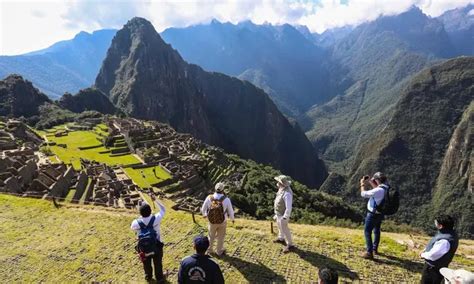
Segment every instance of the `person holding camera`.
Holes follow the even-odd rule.
[[[387,178],[382,172],[376,172],[371,179],[368,175],[361,178],[360,185],[361,196],[369,199],[367,206],[368,211],[365,220],[364,231],[366,246],[366,252],[361,256],[366,259],[373,259],[374,254],[378,254],[378,248],[380,241],[381,229],[381,225],[384,218],[384,214],[377,210],[377,206],[381,204],[385,195],[385,189],[388,188]],[[369,185],[372,189],[368,190]],[[372,232],[374,236],[372,241]]]

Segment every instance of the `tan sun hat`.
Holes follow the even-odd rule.
[[[281,183],[286,186],[290,186],[291,184],[291,179],[287,176],[283,175],[279,175],[279,176],[274,177],[275,180]]]
[[[474,284],[474,273],[472,273],[463,269],[455,270],[447,268],[442,268],[441,267],[440,272],[446,280],[453,284]]]
[[[219,182],[215,185],[215,191],[220,193],[223,192],[225,187],[225,183]]]

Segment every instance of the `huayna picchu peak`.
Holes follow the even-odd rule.
[[[308,139],[297,125],[293,126],[280,112],[265,92],[251,84],[223,74],[207,72],[198,66],[186,63],[174,49],[163,41],[150,22],[141,18],[132,18],[115,36],[95,82],[95,86],[106,94],[117,107],[132,117],[156,120],[168,123],[178,131],[189,133],[207,143],[221,147],[227,151],[258,162],[272,165],[300,181],[312,187],[320,185],[327,175],[324,163],[320,160]]]

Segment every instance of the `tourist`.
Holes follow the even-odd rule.
[[[280,175],[274,178],[277,182],[277,186],[278,190],[276,197],[274,201],[274,212],[275,214],[274,219],[276,220],[278,228],[278,238],[273,242],[278,243],[286,244],[285,248],[283,249],[283,253],[287,253],[291,251],[294,247],[292,239],[292,235],[289,228],[289,222],[292,210],[293,192],[290,186],[291,182],[290,178],[284,175]]]
[[[133,221],[130,228],[135,231],[139,238],[137,248],[137,250],[143,263],[145,274],[145,279],[150,282],[153,280],[153,274],[152,261],[154,267],[155,275],[157,283],[164,283],[165,281],[163,273],[162,261],[163,253],[163,243],[161,240],[160,230],[161,222],[165,214],[166,210],[163,204],[158,200],[156,198],[154,194],[150,194],[151,198],[160,209],[160,210],[157,214],[152,215],[151,207],[143,201],[139,209],[141,217]],[[147,242],[148,237],[152,237],[152,240]]]
[[[193,243],[196,253],[183,259],[180,265],[178,275],[178,283],[182,284],[189,283],[215,283],[213,284],[225,283],[220,267],[210,256],[205,254],[210,244],[209,239],[205,236],[198,235],[194,238]]]
[[[380,172],[376,172],[370,180],[368,176],[364,176],[360,181],[360,186],[361,196],[369,199],[367,206],[368,211],[365,220],[364,230],[366,246],[366,252],[361,256],[366,259],[373,259],[374,254],[378,254],[378,249],[380,241],[381,231],[381,225],[384,218],[383,214],[377,210],[377,206],[381,204],[384,198],[385,189],[389,187],[386,176]],[[369,184],[373,188],[369,190],[365,190]],[[372,232],[374,236],[374,238],[372,242]]]
[[[338,282],[338,275],[336,271],[330,268],[326,267],[323,267],[319,269],[318,274],[318,283],[321,284],[337,284]]]
[[[440,272],[440,268],[448,267],[454,256],[458,246],[458,237],[454,229],[454,219],[448,215],[440,215],[435,218],[435,225],[438,230],[437,234],[432,238],[420,256],[425,262],[423,270],[421,283],[428,284],[436,284],[441,283],[444,278],[443,277]]]
[[[455,270],[444,267],[440,269],[440,274],[444,277],[445,281],[445,283],[450,284],[474,284],[474,273],[461,269]]]
[[[208,221],[208,231],[210,242],[208,253],[214,253],[213,246],[214,246],[214,242],[217,238],[217,243],[216,252],[219,257],[225,254],[224,241],[226,233],[227,219],[230,218],[234,223],[234,212],[231,201],[224,193],[225,184],[220,182],[215,185],[215,192],[206,198],[202,206],[201,211],[204,217],[207,217]]]

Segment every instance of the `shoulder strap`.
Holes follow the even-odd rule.
[[[222,202],[227,198],[224,194],[220,199],[219,197],[219,201]]]
[[[147,227],[143,222],[141,219],[137,219],[137,222],[140,227],[140,229],[143,229]]]
[[[208,195],[208,196],[211,202],[215,200],[214,199],[213,194],[212,194]]]
[[[155,217],[153,214],[152,216],[149,223],[148,223],[147,227],[149,228],[153,228],[155,219]]]

